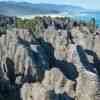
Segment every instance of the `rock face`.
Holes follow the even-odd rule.
[[[76,95],[77,95],[76,99],[77,97],[77,100],[87,100],[85,99],[90,100],[95,100],[96,86],[96,80],[97,82],[96,78],[98,78],[93,74],[89,72],[82,70],[82,72],[80,72],[80,75],[77,81],[78,83],[76,91],[77,89]]]
[[[98,43],[100,42],[100,35],[96,35],[95,40],[94,44],[95,43],[94,47],[95,45],[94,50],[97,54],[98,56],[99,58],[100,56],[100,49],[96,49],[99,48],[100,48],[99,46],[100,46]]]
[[[96,34],[98,32],[90,33],[88,26],[81,26],[74,23],[74,25],[72,25],[70,29],[57,29],[56,30],[54,26],[48,26],[43,33],[40,33],[40,38],[33,37],[33,33],[26,29],[18,29],[14,28],[14,29],[7,30],[7,34],[2,34],[0,37],[0,100],[99,100],[100,98],[99,94],[100,92],[99,83],[100,85],[100,75],[99,77],[100,69],[100,50],[99,46],[100,38],[100,34]]]
[[[7,28],[15,27],[16,23],[16,17],[12,17],[0,15],[0,37],[2,33],[3,34],[7,34],[6,33]]]
[[[68,36],[64,36],[63,38],[63,33],[64,33],[61,29],[61,33],[59,36],[59,31],[55,37],[55,41],[52,45],[54,46],[55,50],[54,52],[55,56],[56,59],[62,61],[62,60],[70,62],[76,65],[77,70],[79,74],[79,76],[77,78],[76,95],[76,100],[95,100],[96,87],[97,85],[98,80],[97,76],[96,71],[95,61],[93,60],[97,60],[100,56],[99,57],[100,50],[98,46],[99,46],[98,42],[100,40],[99,37],[100,35],[97,35],[95,36],[96,33],[90,33],[88,28],[84,26],[80,30],[80,27],[75,27],[71,29],[71,32],[73,36],[74,42],[75,40],[76,45],[72,45],[66,46],[67,42],[66,37]],[[51,39],[49,38],[48,42],[53,43],[49,41]],[[63,66],[61,66],[65,69],[63,70],[67,69]],[[96,65],[99,66],[99,65],[100,64]],[[66,32],[68,35],[67,31]],[[97,88],[99,88],[98,86]]]
[[[24,84],[21,90],[21,94],[22,100],[41,100],[39,99],[44,100],[55,100],[55,93],[54,95],[53,91],[47,90],[43,85],[39,83],[29,84],[25,83],[27,84]]]
[[[32,43],[34,39],[33,40],[32,34],[29,33],[28,30],[16,29],[14,29],[10,31],[8,30],[6,35],[2,35],[0,38],[0,70],[1,71],[0,75],[2,78],[6,77],[6,79],[10,79],[11,84],[12,83],[21,84],[26,81],[36,81],[36,80],[40,81],[43,77],[43,75],[44,71],[48,69],[49,65],[48,61],[48,57],[45,54],[44,49],[40,46],[42,45]]]
[[[39,99],[44,100],[62,100],[57,96],[59,95],[63,95],[64,93],[66,94],[65,97],[62,98],[68,98],[68,96],[71,96],[73,99],[75,95],[74,87],[74,83],[75,85],[74,81],[67,80],[63,74],[59,69],[55,68],[52,69],[50,71],[46,71],[45,74],[45,76],[42,82],[43,83],[35,83],[31,84],[25,83],[22,88],[21,91],[21,96],[23,100],[41,100]],[[69,98],[68,100],[70,100]]]

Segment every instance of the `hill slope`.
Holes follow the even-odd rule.
[[[74,12],[79,11],[77,12],[81,11],[85,11],[85,9],[77,6],[67,5],[63,5],[49,4],[41,4],[43,3],[37,4],[35,4],[23,2],[18,3],[20,2],[0,2],[0,14],[13,16],[26,15],[41,14],[52,14],[50,13],[55,14],[57,14],[63,12],[73,12],[74,9]]]

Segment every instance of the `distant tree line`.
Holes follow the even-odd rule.
[[[59,17],[53,18],[49,16],[48,17],[44,16],[45,17],[38,17],[40,16],[36,17],[32,19],[25,19],[17,18],[16,23],[16,27],[19,28],[26,28],[24,29],[29,28],[27,29],[31,28],[33,32],[42,32],[43,30],[48,28],[48,26],[52,25],[56,24],[54,25],[60,24],[58,26],[60,27],[61,24],[63,27],[64,22],[66,21],[67,17]]]
[[[26,29],[30,29],[34,34],[38,34],[44,32],[45,30],[46,29],[50,26],[54,26],[54,27],[56,30],[61,29],[65,29],[63,30],[67,29],[67,30],[72,28],[74,26],[79,26],[83,25],[88,27],[91,33],[93,33],[96,29],[96,23],[94,18],[93,18],[89,21],[88,22],[82,21],[77,21],[71,18],[67,17],[57,17],[53,18],[49,16],[47,18],[46,16],[42,17],[37,16],[37,17],[30,19],[25,19],[14,17],[4,16],[0,15],[0,34],[4,33],[2,34],[6,33],[6,30],[11,27],[11,28],[13,27]]]
[[[36,16],[38,17],[36,17],[32,19],[25,19],[17,18],[16,21],[16,28],[20,28],[31,29],[33,33],[34,32],[39,33],[44,31],[44,30],[48,28],[48,26],[53,26],[54,24],[55,29],[67,29],[71,26],[79,26],[83,25],[88,27],[89,28],[91,33],[93,33],[96,28],[96,25],[95,18],[93,18],[89,21],[88,22],[84,21],[79,21],[81,20],[78,21],[77,19],[77,21],[71,18],[67,17],[57,17],[53,18],[49,16],[47,18],[46,16],[42,17]]]

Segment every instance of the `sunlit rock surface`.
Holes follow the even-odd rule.
[[[67,29],[68,27],[65,29],[57,29],[57,24],[55,29],[55,26],[50,26],[42,33],[40,33],[40,37],[38,38],[34,37],[32,32],[31,32],[27,29],[16,29],[16,28],[8,30],[6,34],[1,34],[0,39],[0,100],[99,100],[100,94],[100,75],[99,77],[100,71],[100,44],[99,46],[100,38],[99,28],[96,33],[96,31],[92,33],[90,32],[88,27],[86,26],[72,26],[71,24],[71,30]],[[62,23],[58,25],[62,25],[59,27],[63,27]]]

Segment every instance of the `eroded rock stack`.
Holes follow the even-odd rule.
[[[90,32],[87,26],[79,27],[81,26],[76,25],[69,30],[71,31],[63,29],[57,30],[53,27],[49,27],[41,34],[41,38],[39,38],[33,37],[33,33],[29,31],[26,29],[15,29],[7,30],[7,34],[5,34],[1,35],[0,40],[0,100],[100,100],[94,98],[100,98],[95,94],[99,94],[99,85],[97,85],[99,79],[100,67],[99,69],[100,60],[99,62],[100,56],[100,50],[99,46],[100,38],[100,34],[97,34],[97,32],[91,33]],[[70,41],[68,40],[73,39]]]

